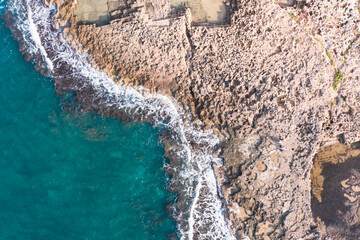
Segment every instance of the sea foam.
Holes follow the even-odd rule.
[[[20,44],[20,51],[30,54],[32,59],[36,59],[35,65],[47,71],[41,71],[54,79],[56,85],[67,85],[62,89],[75,91],[81,96],[90,95],[90,101],[96,110],[109,108],[117,110],[131,120],[151,122],[154,126],[161,125],[171,133],[165,140],[171,140],[174,149],[173,153],[178,160],[176,165],[166,166],[173,172],[172,185],[177,186],[176,191],[180,194],[174,210],[174,217],[178,222],[178,227],[181,234],[181,239],[235,239],[230,231],[225,220],[224,203],[220,197],[221,193],[211,164],[219,164],[218,159],[212,155],[213,149],[218,145],[219,141],[212,133],[196,130],[190,125],[184,123],[185,114],[176,108],[176,101],[160,94],[151,95],[148,91],[117,85],[104,73],[96,70],[86,61],[82,55],[75,52],[67,42],[58,37],[57,32],[52,30],[50,9],[39,0],[9,0],[7,4],[15,22],[13,26],[21,35],[16,37]]]

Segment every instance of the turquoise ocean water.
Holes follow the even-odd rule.
[[[68,240],[151,239],[168,239],[167,235],[176,232],[176,224],[165,211],[165,206],[174,200],[174,195],[166,190],[169,180],[166,176],[163,166],[166,161],[163,147],[158,141],[159,129],[154,129],[148,124],[124,124],[114,119],[101,117],[94,113],[67,112],[61,109],[65,103],[61,97],[56,96],[51,79],[43,77],[35,71],[31,63],[25,62],[17,48],[17,43],[12,39],[11,32],[5,28],[2,18],[0,24],[0,240],[10,239],[39,240]],[[5,1],[0,6],[0,15],[4,12]]]

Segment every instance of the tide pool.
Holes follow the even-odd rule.
[[[52,80],[37,73],[31,63],[25,62],[17,48],[17,43],[12,39],[11,32],[5,28],[2,18],[0,24],[0,186],[0,239],[59,240],[67,239],[71,240],[148,239],[168,239],[168,235],[176,232],[176,224],[165,211],[165,207],[174,200],[175,195],[165,190],[170,181],[165,173],[164,164],[165,160],[163,147],[158,140],[160,129],[153,129],[150,124],[123,124],[115,119],[102,117],[94,113],[81,113],[77,111],[64,111],[63,108],[70,106],[64,97],[56,95]],[[0,6],[0,15],[4,12],[5,1]]]

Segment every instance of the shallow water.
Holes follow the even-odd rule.
[[[51,16],[53,7],[44,5],[41,0],[8,0],[9,10],[6,15],[7,23],[14,33],[17,40],[20,44],[21,51],[28,60],[36,59],[35,68],[46,75],[54,77],[56,88],[59,93],[72,92],[85,109],[92,110],[105,115],[133,121],[150,122],[154,126],[166,128],[161,141],[166,144],[171,164],[166,166],[172,177],[170,185],[171,189],[177,192],[177,198],[171,209],[177,223],[177,228],[182,239],[234,239],[227,226],[224,216],[224,202],[212,168],[213,164],[221,167],[222,161],[212,155],[213,150],[217,149],[219,142],[211,131],[205,132],[193,128],[188,124],[184,124],[183,120],[186,116],[171,99],[159,94],[152,95],[148,93],[146,89],[136,89],[115,84],[107,75],[93,68],[84,58],[81,54],[75,53],[68,43],[60,38],[61,29],[55,29]],[[71,105],[70,96],[66,96],[62,101],[62,106],[71,110],[76,109],[77,105]],[[122,238],[141,238],[136,236],[125,236]],[[152,222],[159,222],[154,218]]]
[[[148,124],[124,124],[112,118],[105,118],[93,113],[80,113],[76,111],[64,111],[63,108],[69,106],[68,98],[56,96],[52,80],[41,76],[30,63],[26,62],[18,51],[16,43],[1,19],[0,24],[0,123],[0,239],[120,239],[167,239],[169,234],[176,232],[176,224],[168,215],[165,210],[166,205],[174,200],[175,195],[165,190],[169,183],[163,167],[166,160],[163,147],[158,141],[159,129],[154,129]],[[5,2],[0,3],[0,15],[4,12]],[[77,107],[70,105],[72,110]]]

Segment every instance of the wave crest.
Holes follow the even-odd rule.
[[[75,91],[77,100],[85,110],[94,110],[100,114],[131,121],[151,122],[153,126],[162,125],[165,129],[160,139],[164,143],[167,155],[171,164],[167,166],[167,170],[172,176],[170,190],[178,192],[178,198],[176,204],[172,208],[173,217],[177,220],[182,239],[235,239],[227,226],[224,215],[224,202],[220,199],[221,191],[217,185],[216,178],[212,166],[219,163],[218,159],[212,155],[213,149],[217,147],[219,140],[210,132],[199,131],[184,123],[185,115],[175,107],[174,100],[159,94],[152,95],[145,91],[139,91],[130,87],[124,87],[116,84],[104,73],[97,71],[86,61],[82,55],[76,53],[66,41],[61,40],[52,26],[50,9],[39,0],[9,0],[7,3],[8,9],[4,16],[6,25],[12,30],[14,37],[19,43],[19,49],[28,61],[34,61],[36,69],[45,75],[54,78],[56,92]]]

